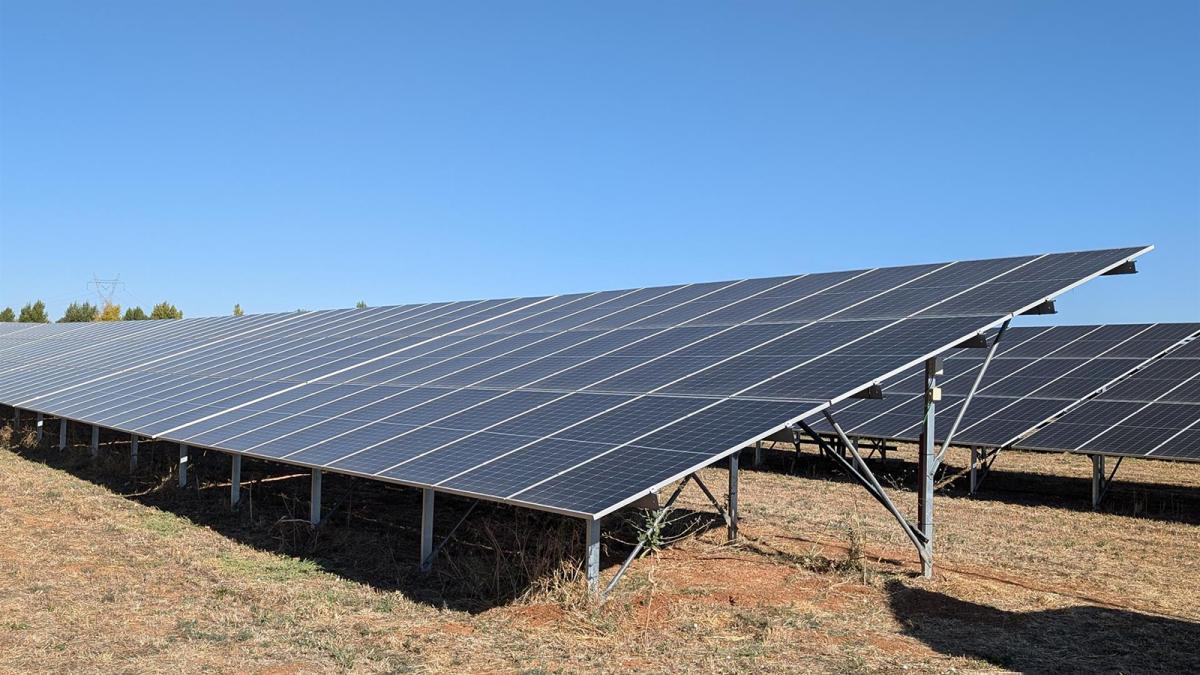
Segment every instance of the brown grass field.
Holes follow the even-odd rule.
[[[80,445],[60,452],[2,430],[0,452],[0,670],[7,672],[575,672],[579,671],[858,672],[1198,672],[1200,662],[1200,465],[1127,461],[1101,514],[1089,510],[1090,464],[1083,456],[1002,453],[980,496],[970,498],[956,482],[936,497],[937,571],[932,581],[918,577],[915,554],[886,512],[863,491],[813,455],[772,452],[764,469],[743,471],[740,494],[742,540],[731,546],[700,492],[689,486],[664,536],[671,544],[637,561],[607,604],[589,603],[577,572],[584,534],[577,521],[500,506],[479,507],[469,516],[428,576],[415,573],[419,505],[416,492],[332,475],[325,479],[326,522],[314,531],[306,522],[307,475],[282,466],[246,461],[243,508],[228,508],[227,457],[197,452],[196,483],[179,490],[171,473],[172,447],[143,444],[143,465],[130,476],[126,445],[108,437],[97,462]],[[913,454],[903,449],[876,466],[896,500],[912,510]],[[606,528],[606,577],[616,570],[643,515],[634,513],[622,527]],[[464,511],[465,500],[439,498],[437,528],[446,532]],[[722,492],[726,472],[712,467],[702,474],[714,491]]]

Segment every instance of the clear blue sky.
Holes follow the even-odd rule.
[[[190,316],[228,313],[236,301],[250,312],[553,293],[1149,243],[1158,245],[1137,276],[1102,279],[1062,299],[1056,322],[1200,321],[1200,2],[896,2],[608,3],[51,2],[3,0],[0,14],[0,307],[44,297],[56,318],[69,300],[88,299],[91,275],[123,278],[122,305],[171,300]]]

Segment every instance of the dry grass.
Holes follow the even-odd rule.
[[[333,514],[315,533],[295,518],[306,513],[307,480],[293,470],[247,462],[244,508],[234,515],[227,504],[226,461],[218,455],[199,456],[198,487],[174,488],[168,451],[144,446],[145,467],[131,480],[123,445],[112,442],[92,464],[84,448],[59,452],[1,432],[0,509],[0,669],[9,671],[120,672],[539,671],[651,671],[932,672],[1013,669],[1032,672],[1198,670],[1200,635],[1200,466],[1127,461],[1106,514],[1087,509],[1089,465],[1084,458],[1014,453],[1002,455],[980,498],[965,498],[956,484],[937,499],[938,574],[928,582],[913,575],[915,556],[879,505],[810,457],[787,476],[788,456],[772,457],[776,470],[746,471],[741,484],[743,542],[730,547],[709,518],[705,498],[692,488],[684,492],[674,530],[701,530],[636,563],[610,602],[598,607],[587,602],[577,573],[583,528],[567,519],[500,507],[480,507],[471,514],[429,577],[414,573],[418,503],[415,493],[329,476],[324,490]],[[439,498],[438,528],[445,531],[463,514],[466,501]],[[607,573],[612,574],[633,532],[612,531]],[[903,451],[880,470],[901,484],[913,473]],[[703,473],[709,485],[722,485],[725,472],[710,468]],[[911,507],[913,493],[893,487],[893,497]]]

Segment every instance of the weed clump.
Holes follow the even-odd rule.
[[[845,556],[838,566],[840,572],[854,575],[864,584],[868,584],[873,578],[873,572],[871,567],[865,563],[865,552],[861,521],[856,513],[852,518],[847,519],[841,525],[846,537],[847,547]]]
[[[19,447],[23,449],[32,449],[37,447],[38,443],[36,431],[32,429],[27,429],[22,432],[21,431],[17,442]]]
[[[462,525],[442,549],[434,569],[446,592],[456,596],[477,598],[485,604],[514,601],[553,601],[570,607],[587,602],[586,589],[582,579],[581,562],[583,533],[580,521],[521,509],[493,508],[481,514],[478,509]]]

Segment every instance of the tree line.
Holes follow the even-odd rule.
[[[99,307],[88,302],[72,303],[66,308],[62,317],[57,320],[57,323],[103,321],[120,321],[174,319],[182,319],[184,315],[175,305],[165,301],[155,305],[148,316],[141,307],[130,307],[122,314],[120,304],[106,303]],[[10,306],[0,310],[0,322],[51,323],[44,301],[38,300],[25,304],[17,314]],[[231,315],[237,317],[243,316],[244,312],[240,304],[235,304]],[[355,304],[360,310],[369,307],[363,300]]]
[[[171,303],[165,301],[155,305],[148,315],[141,307],[130,307],[122,314],[120,304],[106,303],[99,307],[88,302],[71,303],[66,309],[62,317],[57,320],[58,323],[100,321],[178,319],[183,318],[183,312]],[[44,301],[38,300],[25,304],[17,314],[10,306],[0,310],[0,322],[51,323]],[[240,307],[235,307],[235,314],[239,315]]]

